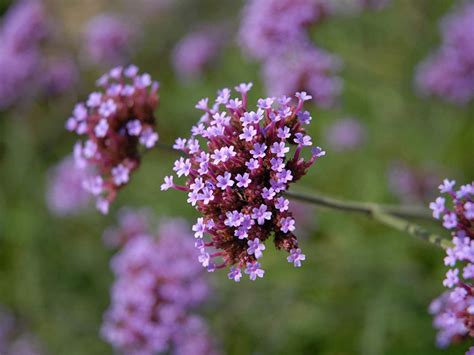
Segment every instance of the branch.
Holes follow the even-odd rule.
[[[404,218],[414,218],[432,220],[431,213],[425,208],[413,206],[401,206],[381,205],[373,203],[358,202],[341,200],[330,197],[313,194],[306,194],[295,192],[286,191],[284,194],[288,197],[297,200],[336,210],[360,213],[370,215],[373,213],[374,209],[378,209],[385,213]]]

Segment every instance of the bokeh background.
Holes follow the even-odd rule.
[[[131,49],[129,60],[161,82],[161,101],[157,114],[161,143],[172,144],[176,137],[185,136],[200,116],[193,106],[201,97],[214,96],[217,89],[252,80],[251,102],[265,95],[259,63],[246,58],[235,39],[243,1],[177,0],[165,9],[146,9],[139,1],[45,0],[44,4],[55,23],[55,40],[46,51],[67,53],[78,66],[79,79],[70,90],[56,97],[29,95],[0,111],[0,304],[21,319],[35,336],[46,354],[112,354],[113,350],[99,335],[103,313],[109,305],[109,288],[114,280],[108,263],[114,252],[104,247],[101,235],[115,220],[115,215],[120,206],[149,207],[159,216],[183,216],[192,221],[198,216],[180,192],[160,192],[161,181],[169,172],[175,157],[168,151],[155,149],[148,153],[130,185],[120,193],[108,216],[102,216],[92,207],[74,215],[58,216],[51,212],[46,203],[47,188],[51,178],[51,168],[71,152],[75,137],[63,128],[76,101],[85,99],[93,89],[95,80],[110,66],[89,63],[83,50],[84,25],[97,14],[113,12],[140,24],[137,38]],[[286,263],[285,253],[267,248],[265,259],[266,274],[262,280],[236,283],[227,280],[224,271],[206,275],[215,288],[207,305],[198,311],[205,317],[224,354],[461,354],[467,344],[441,351],[435,347],[435,334],[427,308],[432,299],[442,293],[443,251],[399,232],[395,232],[359,216],[310,208],[303,210],[308,220],[301,245],[308,259],[300,270]],[[313,121],[309,129],[314,141],[327,149],[327,154],[293,190],[313,191],[348,199],[389,203],[427,203],[436,195],[436,183],[446,176],[465,183],[473,180],[474,107],[472,103],[461,106],[417,95],[413,84],[416,65],[440,45],[439,21],[456,3],[448,0],[395,0],[379,11],[362,11],[356,15],[333,17],[310,29],[313,42],[339,56],[344,64],[339,74],[345,85],[339,103],[329,110],[310,105]],[[225,42],[212,64],[199,77],[184,81],[175,71],[172,58],[173,48],[180,39],[204,24],[220,25],[219,31],[226,34]],[[362,143],[346,149],[331,147],[330,128],[336,120],[353,116],[364,129]],[[0,12],[5,12],[12,2],[3,0],[0,4]],[[420,186],[405,185],[406,179],[415,179]],[[430,227],[442,233],[434,222]]]

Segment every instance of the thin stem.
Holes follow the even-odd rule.
[[[375,203],[371,203],[339,200],[335,198],[314,194],[310,194],[286,191],[284,194],[288,197],[293,199],[318,205],[323,207],[343,211],[353,212],[371,215],[375,209],[381,210],[385,213],[404,218],[433,219],[428,209],[412,206],[402,206],[380,205]]]
[[[452,247],[452,242],[438,235],[432,233],[422,227],[418,225],[394,216],[389,214],[384,213],[379,211],[374,211],[371,215],[374,219],[383,224],[393,228],[400,231],[405,232],[415,237],[419,238],[444,249]]]

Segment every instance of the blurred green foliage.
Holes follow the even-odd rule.
[[[226,354],[361,354],[365,355],[460,354],[467,344],[445,350],[435,349],[435,333],[426,307],[443,290],[441,282],[445,269],[442,264],[443,252],[406,235],[389,230],[361,217],[330,211],[317,211],[317,229],[300,242],[308,260],[301,269],[295,269],[286,262],[284,253],[268,249],[264,262],[266,277],[254,283],[246,280],[238,284],[228,281],[223,271],[208,275],[216,290],[208,308],[202,310]],[[44,200],[48,169],[71,151],[75,138],[63,129],[64,122],[77,99],[85,99],[99,73],[98,69],[84,73],[83,82],[75,94],[58,101],[30,103],[1,114],[0,121],[0,303],[14,310],[30,323],[51,354],[112,354],[112,349],[98,337],[102,314],[108,305],[108,291],[113,280],[108,263],[113,253],[104,247],[101,240],[102,231],[114,221],[114,214],[120,206],[151,206],[158,216],[184,216],[191,219],[197,216],[180,193],[158,191],[163,177],[168,174],[174,157],[157,149],[146,156],[142,167],[116,201],[109,216],[103,217],[92,210],[78,217],[56,218],[48,212]],[[458,107],[432,99],[421,99],[415,95],[412,84],[415,65],[435,48],[439,42],[438,21],[452,6],[453,0],[393,0],[393,4],[383,11],[363,13],[359,16],[331,19],[313,30],[314,42],[341,56],[345,64],[342,74],[345,84],[341,105],[330,112],[311,107],[314,119],[310,131],[316,142],[324,142],[324,129],[336,118],[349,115],[357,117],[368,127],[368,139],[363,147],[353,152],[327,154],[300,183],[302,187],[343,198],[381,202],[397,202],[387,189],[386,170],[392,160],[404,160],[416,165],[432,164],[460,182],[473,181],[474,106]],[[216,65],[201,81],[185,84],[178,82],[170,67],[169,52],[175,42],[202,21],[226,21],[236,27],[241,3],[207,0],[181,3],[169,16],[157,16],[144,34],[144,40],[135,57],[135,63],[161,81],[161,104],[157,112],[162,143],[170,143],[178,136],[187,136],[189,128],[200,116],[193,106],[200,97],[213,96],[218,88],[248,81],[256,83],[251,100],[263,95],[258,65],[245,60],[234,45],[225,51]],[[87,2],[52,0],[48,4],[66,23],[71,17],[85,19],[92,14]],[[102,3],[102,9],[114,9],[113,1]],[[85,14],[68,13],[79,6]],[[0,1],[0,9],[5,8],[5,1]]]

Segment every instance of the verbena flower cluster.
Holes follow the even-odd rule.
[[[48,52],[58,52],[59,45],[54,44],[50,35],[52,25],[52,21],[47,15],[41,0],[18,0],[11,6],[3,17],[0,27],[0,78],[0,109],[5,109],[21,101],[25,101],[36,96],[48,96],[57,95],[69,90],[74,86],[77,80],[77,69],[75,63],[66,55],[57,53],[52,56]],[[49,45],[48,51],[43,47]]]
[[[219,51],[223,44],[223,37],[218,27],[209,27],[191,33],[187,35],[177,43],[172,54],[172,63],[175,71],[180,78],[184,80],[196,79],[196,78],[200,77],[207,67],[211,65],[218,55]]]
[[[150,225],[141,224],[142,234],[125,230],[121,234],[130,234],[118,254],[112,259],[111,266],[116,278],[111,293],[111,305],[105,315],[102,330],[103,337],[122,353],[130,354],[151,355],[161,353],[206,355],[216,353],[212,340],[209,336],[205,322],[198,316],[192,313],[193,309],[203,304],[210,292],[201,268],[193,260],[198,254],[191,242],[193,237],[188,225],[181,220],[170,219],[162,222],[155,237],[150,231]],[[133,217],[137,223],[139,213]]]
[[[270,56],[266,61],[262,69],[262,74],[267,92],[273,96],[285,95],[303,89],[308,91],[313,97],[318,106],[327,108],[332,106],[336,103],[343,86],[342,80],[336,76],[342,65],[340,58],[322,49],[308,45],[299,44],[288,50],[283,52],[279,55]]]
[[[433,212],[433,217],[442,221],[443,226],[451,233],[453,246],[447,249],[447,255],[444,260],[445,265],[450,267],[443,282],[444,286],[449,289],[441,298],[435,300],[431,307],[431,312],[435,317],[434,325],[438,330],[437,341],[438,345],[443,347],[467,337],[474,337],[474,204],[474,183],[464,185],[455,190],[455,182],[445,179],[439,187],[441,192],[452,202],[449,207],[445,197],[439,197],[429,205]]]
[[[68,156],[50,170],[48,178],[48,186],[46,196],[47,205],[50,211],[54,214],[60,216],[75,214],[84,210],[90,201],[90,195],[82,186],[83,182],[92,176],[87,169],[82,169],[77,167],[72,157]]]
[[[250,0],[244,8],[239,33],[239,41],[242,48],[249,56],[262,62],[262,71],[268,94],[277,96],[282,95],[289,95],[299,90],[306,90],[314,97],[314,101],[319,105],[325,107],[331,106],[336,102],[342,88],[342,82],[335,75],[339,70],[341,62],[339,58],[313,46],[310,40],[308,32],[309,27],[319,22],[331,12],[331,1],[323,0]]]
[[[77,166],[81,168],[87,168],[94,172],[94,176],[83,181],[83,187],[96,197],[96,206],[103,214],[107,213],[111,202],[115,199],[118,190],[128,183],[132,172],[139,167],[143,149],[150,149],[157,143],[158,135],[155,131],[155,120],[154,111],[158,104],[159,99],[158,94],[159,85],[151,79],[149,74],[140,74],[136,66],[132,65],[125,68],[117,67],[101,77],[97,83],[102,90],[90,94],[86,102],[76,104],[71,117],[66,121],[66,129],[87,138],[83,141],[78,141],[74,147],[74,156]]]
[[[437,96],[448,101],[458,104],[464,104],[470,101],[474,96],[474,3],[468,2],[467,4],[445,17],[441,22],[442,42],[441,47],[423,62],[418,67],[415,80],[418,88],[422,94]]]
[[[295,182],[305,175],[310,166],[325,153],[320,147],[313,148],[311,157],[305,161],[302,156],[303,148],[312,146],[312,140],[303,127],[312,121],[309,112],[303,110],[304,101],[310,100],[311,96],[304,92],[296,93],[296,99],[286,96],[259,99],[255,112],[248,110],[248,92],[253,84],[241,84],[234,89],[241,94],[241,98],[231,98],[231,90],[226,88],[220,91],[213,104],[207,98],[200,100],[196,107],[205,112],[198,124],[192,128],[192,136],[188,139],[177,138],[174,148],[183,152],[185,156],[176,161],[173,169],[179,177],[186,177],[185,185],[176,185],[173,176],[167,176],[161,190],[172,188],[187,192],[187,201],[202,214],[193,227],[197,247],[200,251],[199,262],[210,271],[232,265],[228,277],[239,282],[243,271],[253,280],[265,274],[259,261],[266,247],[265,243],[273,233],[275,247],[289,251],[288,261],[298,268],[305,258],[298,246],[295,230],[295,221],[288,210],[289,202],[283,195],[291,183]],[[211,240],[205,241],[204,235],[209,235]],[[289,152],[292,145],[295,149]]]
[[[5,355],[39,355],[45,353],[36,336],[30,332],[29,332],[22,319],[16,317],[13,313],[2,307],[0,307],[0,354]]]
[[[115,65],[122,64],[128,60],[131,54],[133,42],[137,37],[137,33],[138,29],[123,16],[111,14],[102,14],[94,17],[86,24],[85,33],[85,51],[89,60],[93,63],[98,64],[102,64]]]

